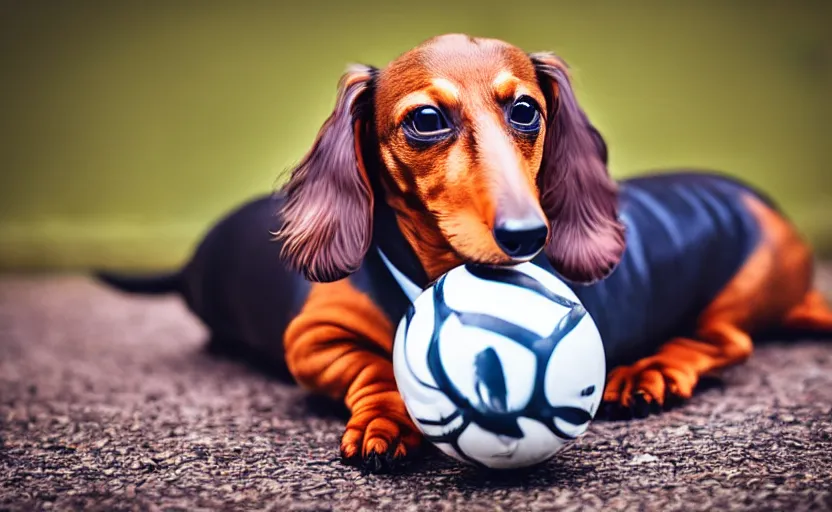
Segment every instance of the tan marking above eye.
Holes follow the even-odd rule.
[[[460,95],[459,88],[449,80],[442,78],[434,78],[429,86],[421,90],[415,91],[406,95],[396,103],[393,111],[395,125],[401,124],[409,113],[416,108],[422,106],[431,106],[443,111],[443,107],[452,108],[456,108],[460,102]]]
[[[492,81],[492,85],[497,102],[504,103],[514,102],[524,96],[532,98],[539,106],[541,110],[545,109],[545,99],[540,91],[535,88],[528,86],[526,82],[518,78],[507,70],[502,70],[497,74],[496,78]],[[541,115],[543,115],[545,121],[545,112],[541,111]]]
[[[432,80],[432,88],[436,94],[440,97],[443,103],[452,104],[459,102],[460,90],[453,82],[445,78],[439,77]]]
[[[400,125],[408,114],[415,108],[419,106],[433,106],[438,108],[438,106],[427,90],[421,90],[406,95],[400,100],[396,104],[394,108],[394,123],[396,126]]]
[[[518,87],[519,79],[507,70],[501,70],[492,82],[492,87],[498,101],[503,102],[507,101],[515,96],[515,89]]]

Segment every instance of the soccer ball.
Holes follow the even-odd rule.
[[[606,374],[605,354],[598,328],[572,291],[554,275],[530,262],[511,267],[465,265],[452,269],[419,295],[399,324],[394,341],[393,360],[395,378],[409,414],[425,437],[448,456],[484,468],[505,469],[536,465],[550,459],[568,443],[585,432],[600,403]]]

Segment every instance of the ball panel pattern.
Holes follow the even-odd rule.
[[[478,466],[506,468],[530,465],[546,460],[587,429],[603,393],[604,352],[596,326],[569,288],[555,277],[530,263],[511,267],[464,266],[450,271],[417,298],[398,328],[394,348],[394,372],[409,412],[426,437],[448,455]]]

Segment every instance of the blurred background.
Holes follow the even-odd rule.
[[[771,193],[824,256],[832,256],[832,165],[829,158],[832,106],[832,2],[826,1],[583,1],[469,2],[447,0],[326,2],[322,1],[0,1],[0,270],[81,270],[94,267],[151,269],[181,264],[209,226],[230,209],[252,196],[273,191],[279,176],[303,156],[333,106],[336,82],[348,63],[361,62],[381,66],[426,38],[449,31],[501,38],[530,51],[553,50],[573,67],[577,97],[610,144],[612,173],[619,178],[664,167],[693,166],[724,170]]]

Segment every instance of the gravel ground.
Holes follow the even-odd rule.
[[[345,419],[338,404],[311,399],[300,390],[235,363],[210,356],[203,350],[206,333],[176,298],[139,298],[120,295],[80,276],[0,276],[0,510],[418,510],[596,510],[717,510],[832,510],[832,344],[816,342],[774,343],[759,347],[748,364],[729,371],[719,385],[701,391],[691,402],[662,416],[628,422],[595,422],[585,436],[541,469],[497,476],[481,474],[431,452],[397,476],[372,476],[341,464],[336,450]],[[823,287],[832,292],[829,269]]]

